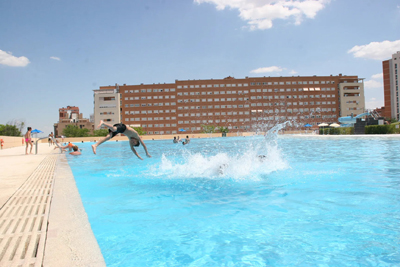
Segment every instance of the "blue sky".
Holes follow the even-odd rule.
[[[222,78],[230,75],[237,78],[266,76],[319,75],[357,75],[365,80],[366,104],[368,108],[381,107],[383,103],[382,61],[390,58],[393,53],[400,50],[400,0],[280,0],[135,0],[87,0],[53,1],[47,0],[29,1],[25,0],[15,1],[0,1],[0,125],[13,120],[25,121],[27,125],[44,131],[46,135],[53,130],[53,124],[58,121],[58,109],[70,105],[79,107],[85,118],[93,113],[93,90],[103,86],[116,84],[172,83],[176,80]]]

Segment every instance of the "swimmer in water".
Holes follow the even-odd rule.
[[[189,136],[186,136],[185,142],[184,140],[182,143],[184,145],[189,144],[190,140]]]
[[[71,147],[73,148],[73,152],[68,153],[71,155],[81,155],[81,151],[80,153],[78,146],[74,145],[76,146]]]

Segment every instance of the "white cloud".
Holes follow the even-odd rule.
[[[28,58],[24,57],[25,56],[17,57],[13,56],[11,52],[7,52],[0,50],[0,64],[8,66],[17,67],[23,67],[27,66],[30,62]]]
[[[222,10],[226,8],[237,9],[239,10],[239,16],[248,23],[251,30],[261,29],[262,30],[271,28],[273,25],[273,20],[278,19],[294,19],[296,25],[300,25],[304,18],[304,17],[312,19],[315,18],[316,14],[326,6],[331,0],[194,0],[194,2],[199,4],[206,3],[214,4],[218,10]]]
[[[365,89],[369,89],[382,88],[382,93],[383,91],[383,82],[382,84],[383,78],[383,73],[380,73],[372,75],[370,80],[368,80],[364,81],[364,85]]]
[[[377,73],[379,74],[375,74],[370,77],[373,79],[383,79],[383,73]]]
[[[373,109],[378,108],[384,106],[384,102],[383,99],[371,98],[365,102],[365,105],[366,109]]]
[[[294,70],[290,71],[289,73],[293,75],[298,74],[298,72]]]
[[[372,42],[368,44],[359,46],[355,46],[348,51],[348,53],[352,53],[354,57],[355,57],[379,60],[391,59],[392,54],[396,53],[395,52],[400,50],[400,40],[392,41],[386,41],[388,40],[381,42]]]
[[[364,82],[364,86],[366,89],[371,88],[383,88],[383,84],[375,80],[369,80]]]
[[[56,57],[53,56],[49,58],[55,60],[59,61],[62,60],[58,57]]]
[[[249,73],[264,73],[275,72],[279,72],[283,70],[281,67],[273,66],[269,67],[264,67],[249,71],[251,72]]]

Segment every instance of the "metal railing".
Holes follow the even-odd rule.
[[[38,138],[40,139],[36,140],[35,147],[35,154],[39,153],[38,152],[38,141],[48,138],[50,137],[48,137],[44,137],[42,138]],[[54,143],[54,145],[55,143],[57,147],[60,148],[61,154],[62,150],[60,146],[59,146],[57,141],[52,137],[49,138],[51,138]]]

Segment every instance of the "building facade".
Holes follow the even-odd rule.
[[[101,87],[100,90],[94,90],[94,123],[96,127],[101,120],[113,125],[114,124],[121,122],[122,118],[121,117],[121,99],[119,91],[119,87],[117,83],[115,86],[111,87],[110,86],[106,87]]]
[[[71,106],[67,106],[65,109],[64,107],[59,109],[59,121],[68,120],[72,121],[71,122],[78,119],[79,117],[79,107]]]
[[[57,138],[58,137],[62,135],[65,128],[69,125],[75,126],[81,129],[85,129],[83,128],[89,129],[89,133],[93,135],[94,126],[92,122],[91,123],[89,119],[83,118],[83,114],[79,113],[79,107],[71,106],[67,106],[67,108],[63,108],[65,107],[59,109],[59,122],[54,124],[54,134]]]
[[[149,134],[175,134],[183,129],[189,133],[201,133],[207,126],[216,127],[226,127],[231,132],[258,131],[265,131],[277,124],[287,121],[292,121],[292,128],[298,128],[307,124],[315,125],[322,122],[329,123],[337,122],[339,117],[344,116],[357,115],[364,112],[365,107],[363,78],[359,80],[358,76],[344,76],[340,74],[335,76],[261,77],[247,77],[239,79],[228,77],[221,79],[197,80],[177,80],[173,83],[129,85],[124,84],[118,87],[121,98],[121,122],[130,125],[141,126]],[[118,89],[114,86],[100,87],[99,91],[103,90]]]
[[[387,118],[394,118],[400,120],[399,95],[399,78],[398,78],[400,66],[400,51],[392,55],[393,58],[382,62],[383,71],[384,93],[384,101],[385,107],[383,116]]]

